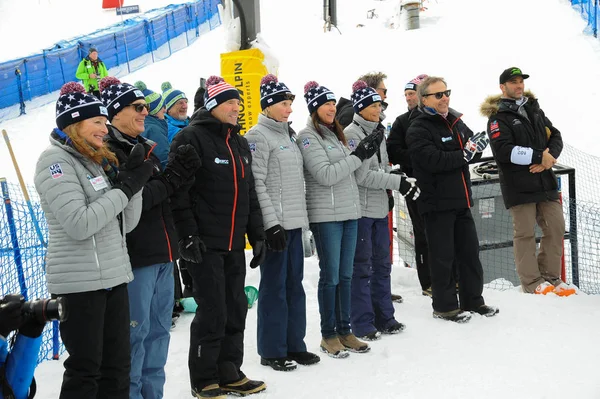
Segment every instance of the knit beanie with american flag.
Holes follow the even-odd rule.
[[[234,99],[240,100],[240,96],[238,90],[228,83],[221,77],[217,76],[210,76],[206,82],[206,91],[204,95],[205,99],[205,108],[210,111],[219,105],[229,100]]]

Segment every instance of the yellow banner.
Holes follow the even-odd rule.
[[[241,99],[240,108],[240,112],[238,122],[241,127],[241,135],[245,134],[249,129],[257,123],[258,115],[261,111],[260,102],[260,81],[268,72],[263,62],[264,58],[264,54],[258,49],[251,49],[221,54],[221,74],[225,81],[232,85],[239,91]]]

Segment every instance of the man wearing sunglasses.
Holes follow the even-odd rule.
[[[483,271],[479,256],[479,241],[471,212],[472,200],[469,163],[479,159],[488,142],[485,132],[474,134],[461,119],[462,115],[449,107],[451,93],[443,78],[429,76],[417,88],[420,113],[408,127],[407,141],[415,177],[419,183],[421,194],[417,200],[419,212],[423,217],[429,250],[429,259],[431,275],[433,316],[445,320],[463,323],[471,319],[471,312],[491,317],[499,312],[497,308],[485,305],[482,295],[483,285]],[[459,301],[456,294],[456,283],[452,264],[458,265],[459,285]]]
[[[545,294],[552,292],[561,296],[567,296],[575,293],[575,289],[560,280],[561,268],[562,242],[565,229],[565,223],[561,204],[559,200],[557,179],[552,169],[563,148],[563,144],[560,132],[552,124],[540,107],[538,101],[531,92],[525,90],[524,80],[530,77],[518,68],[512,66],[501,73],[499,80],[502,95],[489,96],[481,107],[481,113],[489,118],[487,132],[491,140],[491,147],[499,169],[502,193],[506,208],[510,210],[513,218],[515,263],[523,291],[527,293]],[[536,221],[544,233],[540,243],[539,256],[536,256],[536,242],[534,228]]]

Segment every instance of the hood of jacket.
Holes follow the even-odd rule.
[[[498,94],[494,95],[491,95],[487,97],[480,106],[480,112],[482,116],[488,118],[497,113],[499,108],[500,101],[502,98],[502,94]],[[530,101],[536,99],[534,94],[531,91],[527,90],[524,92],[524,96],[529,98]]]

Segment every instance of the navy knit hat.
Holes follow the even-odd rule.
[[[228,83],[221,77],[212,75],[206,82],[206,91],[204,95],[205,99],[204,105],[207,110],[210,111],[219,105],[231,99],[236,99],[240,100],[240,96],[238,90]]]
[[[362,80],[358,80],[353,84],[352,89],[351,99],[353,103],[353,108],[355,113],[358,113],[372,104],[376,102],[382,102],[382,98],[377,92],[376,90],[368,86],[366,82]]]
[[[261,79],[260,89],[261,97],[260,101],[262,110],[277,103],[287,100],[293,101],[295,97],[283,82],[278,82],[277,77],[271,74],[268,74]]]
[[[316,81],[310,81],[305,84],[304,89],[304,96],[308,106],[309,113],[311,114],[315,112],[319,107],[329,101],[336,101],[335,94],[324,86],[320,86]]]
[[[86,94],[84,87],[79,82],[68,82],[62,86],[59,97],[56,104],[56,122],[58,129],[62,130],[70,125],[83,120],[99,116],[103,116],[108,118],[108,111],[102,102],[94,96]]]
[[[105,77],[100,82],[99,87],[102,94],[102,100],[107,108],[108,110],[108,119],[112,122],[113,117],[121,111],[125,107],[131,104],[135,101],[139,99],[145,100],[145,97],[141,90],[127,83],[123,83],[118,79],[114,77]]]
[[[412,90],[416,91],[419,84],[429,76],[425,74],[421,74],[416,77],[409,82],[405,85],[405,91],[408,90]]]
[[[145,97],[146,103],[150,106],[149,115],[155,116],[163,107],[164,103],[162,95],[147,88],[144,82],[138,81],[133,85],[137,88],[141,90]]]
[[[179,99],[187,99],[186,95],[182,91],[178,90],[172,88],[171,82],[165,82],[161,84],[162,95],[167,112]]]

